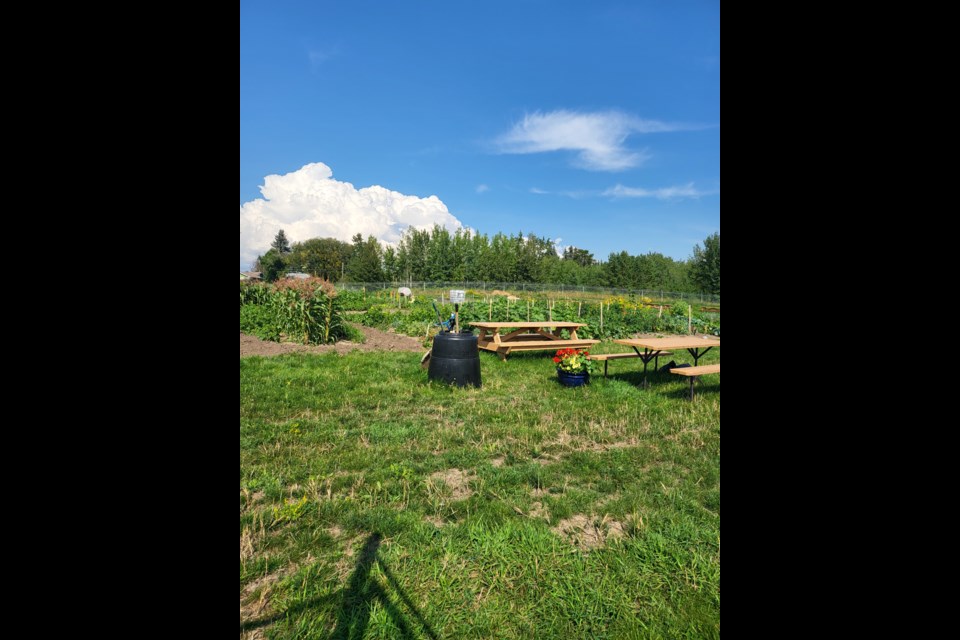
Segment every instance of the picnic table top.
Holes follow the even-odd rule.
[[[655,338],[643,338],[617,339],[612,342],[633,347],[640,347],[652,350],[681,349],[716,347],[720,346],[720,338],[700,336],[671,336],[673,337]]]
[[[521,322],[471,322],[470,325],[487,329],[512,328],[533,328],[548,327],[571,328],[586,326],[586,323],[582,323],[555,321],[525,321]]]

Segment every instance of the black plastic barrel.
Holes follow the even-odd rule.
[[[446,332],[435,335],[428,370],[428,379],[456,384],[461,387],[468,385],[481,386],[481,376],[477,337],[471,333],[450,333]]]

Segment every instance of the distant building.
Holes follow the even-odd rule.
[[[262,280],[262,272],[258,272],[252,271],[244,272],[240,271],[240,280]]]
[[[307,279],[311,277],[310,274],[299,272],[290,272],[285,275],[286,278],[301,279]]]

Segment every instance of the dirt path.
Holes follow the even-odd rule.
[[[332,345],[307,346],[288,343],[277,343],[262,340],[256,337],[240,333],[240,357],[255,356],[271,356],[289,353],[301,352],[312,353],[326,353],[330,352],[347,353],[355,349],[363,351],[401,351],[426,352],[426,348],[422,346],[419,340],[403,335],[385,332],[360,325],[353,325],[365,335],[366,342],[360,344],[348,341],[342,341]]]

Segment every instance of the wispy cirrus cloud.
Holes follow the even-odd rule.
[[[654,198],[663,200],[689,198],[698,198],[704,196],[719,194],[719,190],[702,190],[695,187],[693,181],[684,185],[677,185],[652,189],[625,186],[618,184],[603,191],[589,190],[573,190],[551,191],[533,187],[529,189],[530,193],[540,195],[553,195],[579,199],[590,197],[631,198]]]
[[[627,187],[619,184],[604,191],[601,195],[616,198],[653,198],[662,199],[697,198],[703,196],[716,194],[720,191],[703,191],[694,187],[694,183],[690,182],[684,185],[678,185],[654,189]]]
[[[585,169],[597,171],[620,171],[641,165],[652,156],[645,150],[630,150],[624,145],[629,135],[667,132],[695,128],[690,126],[640,118],[616,111],[594,112],[580,112],[563,110],[544,113],[538,112],[527,115],[507,132],[495,139],[495,146],[500,153],[523,154],[557,151],[576,151],[574,165]]]
[[[476,186],[475,191],[476,193],[481,194],[486,192],[490,190],[489,186],[485,184],[480,184]]]
[[[579,190],[550,191],[541,189],[536,187],[529,188],[530,193],[538,195],[558,195],[575,199],[580,199],[586,197],[599,195],[597,191]]]
[[[324,49],[311,49],[307,51],[307,55],[311,68],[316,71],[326,62],[339,55],[339,48],[335,47]]]

